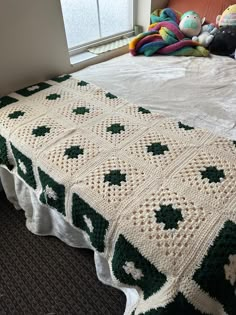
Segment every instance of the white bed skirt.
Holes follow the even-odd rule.
[[[28,230],[37,235],[46,236],[55,236],[68,245],[74,247],[92,249],[92,247],[86,234],[71,225],[64,219],[62,215],[55,210],[40,203],[35,192],[31,189],[17,176],[0,166],[0,190],[4,190],[8,200],[13,204],[16,210],[20,210],[21,209],[25,211],[26,223]],[[135,288],[121,288],[114,285],[110,272],[109,265],[106,259],[96,252],[94,254],[95,267],[98,279],[105,284],[112,286],[123,291],[126,296],[126,309],[124,315],[130,314],[138,302],[139,296]]]

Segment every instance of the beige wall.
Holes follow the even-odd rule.
[[[168,3],[168,0],[152,0],[151,10],[160,9],[167,7]]]
[[[134,22],[136,24],[142,26],[144,30],[147,30],[147,28],[150,23],[150,16],[151,4],[151,0],[136,0],[137,2],[137,12],[135,12],[135,16],[136,18]]]
[[[137,20],[134,23],[142,26],[145,31],[150,23],[150,12],[158,8],[164,8],[167,6],[168,2],[168,0],[134,0],[138,2],[136,16]]]
[[[64,73],[69,73],[77,70],[81,67],[88,66],[92,61],[85,62],[83,65],[71,67],[70,63],[61,9],[60,0],[0,0],[0,96],[5,95],[13,91]],[[145,28],[149,25],[151,5],[155,8],[164,5],[162,0],[134,0],[138,2],[137,23]],[[109,59],[112,55],[106,54],[98,59],[98,61]],[[127,52],[124,48],[120,53]],[[114,51],[113,56],[119,53]]]
[[[0,96],[20,88],[68,71],[70,68],[69,59],[62,17],[61,13],[60,0],[0,0]]]

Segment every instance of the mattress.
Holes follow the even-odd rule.
[[[89,248],[95,250],[95,261],[98,277],[103,282],[123,290],[127,297],[126,314],[138,315],[183,313],[190,314],[233,314],[235,307],[236,214],[234,210],[236,206],[236,188],[235,184],[236,170],[236,143],[233,139],[235,134],[235,97],[233,76],[224,78],[219,69],[213,71],[209,63],[215,58],[214,64],[225,63],[228,75],[234,66],[230,59],[215,57],[204,62],[209,70],[200,68],[199,59],[171,57],[151,58],[136,58],[125,55],[113,60],[82,70],[78,80],[66,75],[17,91],[9,96],[1,99],[0,144],[0,178],[7,196],[16,208],[25,210],[27,228],[37,235],[54,235],[71,246]],[[210,72],[218,78],[214,85],[206,79]],[[143,65],[149,60],[150,66],[145,75]],[[130,78],[131,63],[133,63],[133,75],[141,80]],[[154,67],[159,76],[149,75]],[[192,80],[195,73],[195,88]]]
[[[185,57],[159,56],[150,57],[138,56],[134,57],[129,54],[126,54],[110,60],[84,69],[73,74],[74,77],[82,77],[87,80],[110,91],[115,94],[137,104],[139,104],[152,111],[162,113],[167,116],[179,119],[193,126],[197,127],[206,128],[220,135],[234,139],[236,138],[236,82],[235,78],[236,68],[236,62],[231,58],[213,55],[208,58]]]

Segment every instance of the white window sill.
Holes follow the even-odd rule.
[[[90,60],[91,59],[96,58],[97,56],[96,54],[89,52],[82,52],[84,53],[80,53],[76,55],[70,57],[70,62],[72,66],[79,63]]]
[[[91,65],[94,64],[99,63],[118,56],[123,54],[128,53],[128,46],[129,42],[135,37],[132,37],[134,36],[126,38],[117,40],[97,47],[87,49],[90,50],[85,52],[84,52],[73,55],[70,57],[70,61],[72,68],[73,66],[73,71],[76,71]]]
[[[111,50],[98,54],[93,53],[89,52],[85,52],[79,53],[70,57],[70,61],[72,69],[72,72],[77,71],[94,64],[98,63],[103,62],[112,58],[119,56],[123,54],[128,53],[129,49],[128,50],[128,45],[126,45],[119,48]]]

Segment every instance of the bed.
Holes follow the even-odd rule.
[[[125,315],[201,314],[224,315],[234,315],[236,308],[236,95],[236,62],[231,58],[211,55],[207,58],[163,56],[148,57],[126,54],[100,64],[94,65],[71,75],[64,75],[20,90],[0,99],[0,180],[7,197],[17,209],[24,209],[26,218],[26,226],[33,233],[39,235],[54,235],[70,246],[93,249],[97,275],[100,280],[123,291],[127,298]]]
[[[236,141],[236,116],[235,61],[225,57],[212,56],[208,58],[180,57],[133,57],[127,54],[101,64],[95,65],[72,75],[65,75],[21,90],[1,99],[0,122],[1,165],[0,174],[2,185],[8,198],[16,208],[25,210],[27,228],[37,235],[54,235],[71,246],[90,248],[94,250],[98,278],[105,283],[123,290],[127,297],[126,314],[173,314],[173,312],[191,314],[233,314],[235,309],[236,207]],[[215,285],[215,278],[220,285]]]

